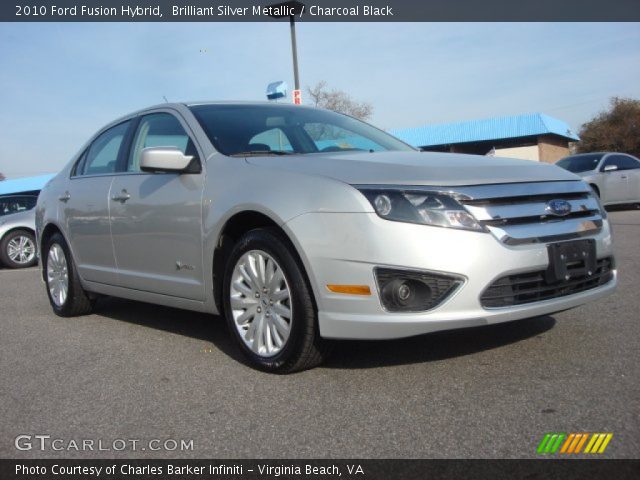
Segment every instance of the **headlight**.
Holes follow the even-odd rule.
[[[360,191],[366,196],[379,216],[388,220],[476,231],[486,231],[483,227],[456,199],[454,193],[431,192],[415,190],[391,189],[368,187],[359,187]]]

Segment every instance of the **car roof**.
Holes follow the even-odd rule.
[[[313,106],[303,105],[295,105],[291,103],[282,103],[270,101],[239,101],[235,100],[219,101],[206,101],[170,102],[162,103],[146,107],[128,115],[135,115],[152,109],[171,108],[190,107],[194,106],[209,105],[240,106],[272,106],[298,108],[302,107],[305,108],[318,108]]]
[[[592,155],[603,155],[611,153],[616,153],[614,152],[589,152],[585,153],[573,154],[566,157],[564,158],[575,157]]]

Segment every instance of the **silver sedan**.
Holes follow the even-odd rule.
[[[603,205],[635,204],[640,207],[640,160],[628,154],[600,152],[598,153],[588,153],[569,156],[558,161],[556,165],[578,175],[585,181],[590,184],[593,189],[600,197]]]
[[[57,316],[87,315],[100,295],[110,295],[226,316],[230,333],[252,364],[267,371],[292,372],[317,365],[326,356],[330,339],[391,339],[450,329],[498,323],[565,310],[612,293],[617,281],[609,223],[590,187],[574,174],[548,164],[521,160],[420,152],[384,132],[348,116],[291,104],[210,103],[162,104],[122,117],[99,131],[40,193],[36,210],[36,228],[47,295]]]

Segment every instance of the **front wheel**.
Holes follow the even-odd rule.
[[[288,243],[277,231],[269,229],[259,229],[248,232],[235,245],[227,262],[224,279],[224,310],[229,327],[243,352],[253,365],[265,371],[287,373],[309,369],[321,363],[326,352],[326,344],[319,336],[316,312],[307,278],[298,260],[291,252]]]
[[[82,287],[69,247],[61,234],[56,233],[45,242],[43,250],[43,266],[48,297],[54,312],[57,316],[68,317],[89,314],[93,308],[93,303]]]
[[[35,265],[37,261],[36,254],[36,248],[34,235],[30,232],[26,230],[15,230],[6,235],[0,243],[0,258],[5,265],[10,268],[26,268]]]

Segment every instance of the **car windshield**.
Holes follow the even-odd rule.
[[[587,154],[583,155],[579,155],[566,157],[558,161],[556,165],[574,173],[595,170],[603,154]]]
[[[216,149],[223,154],[228,156],[306,154],[327,152],[382,151],[413,151],[414,149],[396,138],[372,126],[348,116],[326,110],[290,105],[219,105],[195,105],[190,108]]]

